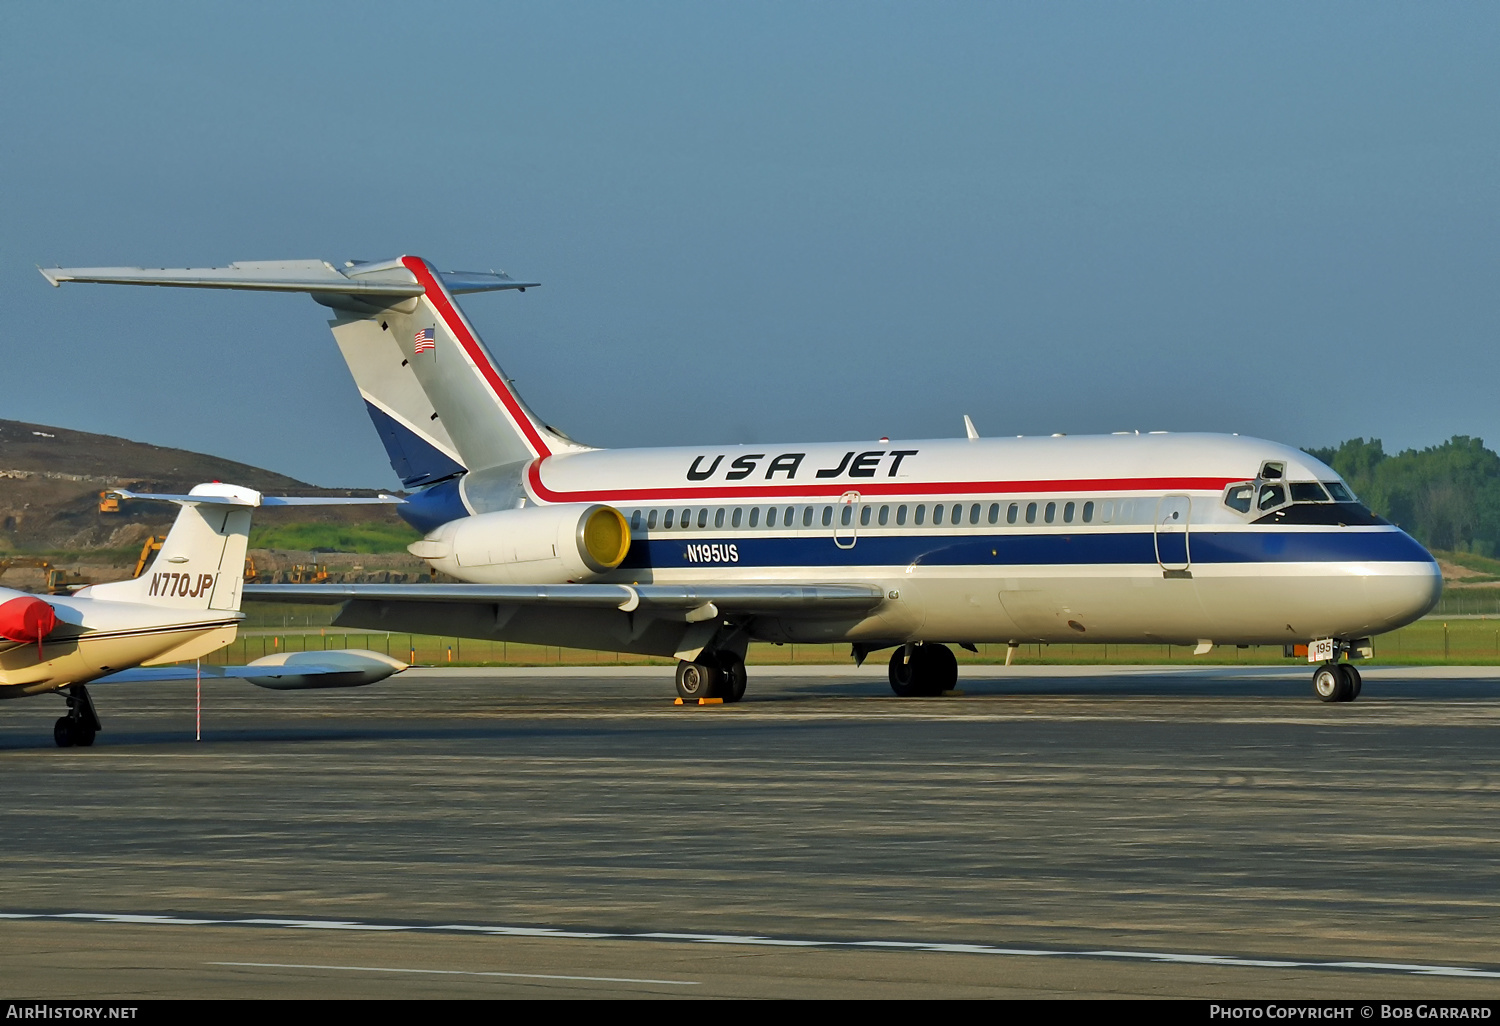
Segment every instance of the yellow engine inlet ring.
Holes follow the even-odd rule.
[[[596,505],[586,512],[581,519],[578,533],[579,549],[584,561],[594,570],[601,573],[616,568],[623,561],[629,550],[630,540],[629,526],[623,514],[612,506]]]

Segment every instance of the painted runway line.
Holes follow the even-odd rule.
[[[1079,958],[1242,967],[1403,974],[1446,977],[1500,979],[1500,970],[1459,966],[1370,961],[1320,961],[1256,958],[1227,955],[1117,950],[1081,950],[1010,947],[989,944],[891,940],[841,940],[682,932],[636,932],[467,924],[376,923],[347,920],[326,920],[295,918],[220,918],[79,912],[57,913],[0,913],[0,920],[88,922],[154,926],[199,926],[285,928],[344,931],[438,933],[559,939],[641,941],[854,950],[882,950],[1021,957]],[[680,983],[684,981],[627,981],[631,982]]]
[[[701,985],[698,981],[628,978],[490,971],[474,971],[381,967],[335,965],[216,961],[204,963],[206,965],[236,967],[324,970],[378,973],[489,977],[524,979],[687,986]]]

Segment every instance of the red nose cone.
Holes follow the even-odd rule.
[[[39,647],[42,639],[52,631],[57,623],[56,612],[50,604],[34,596],[21,596],[0,604],[0,637],[17,642],[37,642]]]

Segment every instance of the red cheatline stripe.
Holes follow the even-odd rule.
[[[1006,481],[911,482],[838,482],[737,487],[720,485],[714,487],[558,491],[545,486],[541,477],[542,460],[536,460],[528,467],[528,479],[535,497],[551,502],[596,502],[617,503],[675,501],[734,501],[749,498],[813,498],[828,501],[835,500],[846,491],[858,491],[861,496],[1006,495],[1139,491],[1162,493],[1185,491],[1217,492],[1230,483],[1243,480],[1243,476],[1215,478],[1142,478]]]
[[[401,259],[404,266],[413,273],[450,331],[467,353],[537,455],[545,457],[551,455],[551,451],[472,333],[468,329],[445,289],[436,278],[427,262],[420,257],[404,256]]]

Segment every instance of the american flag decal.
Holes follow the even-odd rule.
[[[433,328],[425,328],[414,335],[414,353],[419,354],[423,352],[435,350],[435,334]]]

